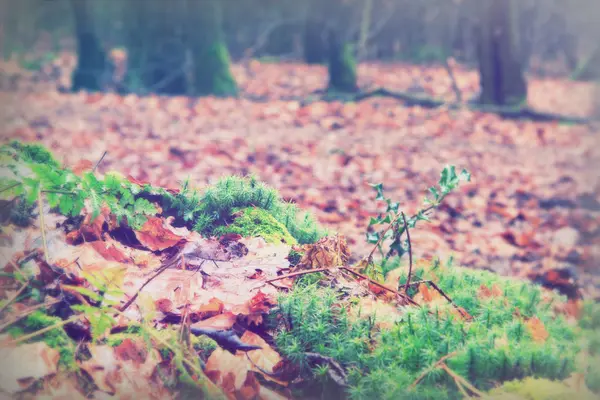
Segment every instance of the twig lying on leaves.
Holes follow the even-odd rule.
[[[101,157],[95,165],[92,170],[92,173],[95,172],[98,167],[103,160],[106,155],[107,155],[107,151],[104,151],[104,152]]]
[[[27,309],[23,311],[16,316],[0,325],[0,332],[7,328],[9,326],[19,321],[27,316],[31,314],[38,309],[48,307],[57,303],[62,300],[56,299],[49,302],[43,303],[38,304]]]
[[[171,262],[167,262],[157,269],[155,274],[153,275],[144,282],[136,292],[120,309],[121,312],[124,312],[137,298],[140,292],[153,280],[172,265],[174,264]]]
[[[21,293],[29,286],[30,281],[28,281],[23,284],[15,294],[8,300],[7,300],[5,304],[0,307],[0,313],[2,313],[12,302],[16,300]]]
[[[280,276],[267,280],[266,283],[270,283],[276,281],[284,279],[311,273],[321,272],[333,269],[338,267],[322,267],[324,268],[319,268],[306,270],[298,271],[288,274]]]

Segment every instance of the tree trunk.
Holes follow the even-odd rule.
[[[237,85],[230,71],[230,59],[222,27],[222,12],[220,0],[189,0],[188,5],[188,21],[186,33],[193,60],[191,76],[192,95],[234,96],[237,94]]]
[[[304,59],[307,64],[321,64],[326,62],[327,58],[327,44],[325,39],[325,35],[327,31],[327,25],[324,19],[325,10],[324,3],[331,0],[309,0],[304,29],[303,39],[304,45]]]
[[[522,68],[518,43],[518,36],[516,20],[513,14],[515,0],[480,0],[480,6],[479,21],[477,29],[479,66],[481,93],[479,100],[482,104],[502,106],[514,106],[523,104],[527,96],[527,87]]]
[[[328,67],[329,79],[329,90],[339,92],[356,92],[358,89],[357,84],[356,63],[351,44],[338,38],[339,34],[333,30],[329,31],[329,63]]]
[[[97,91],[102,89],[102,78],[106,70],[106,54],[95,34],[93,27],[92,14],[89,8],[90,5],[87,0],[71,0],[75,21],[75,33],[77,41],[77,47],[78,61],[77,66],[72,76],[72,90],[76,91],[80,90]]]
[[[149,92],[170,95],[182,95],[187,93],[188,87],[187,80],[183,69],[185,62],[185,46],[179,20],[184,14],[185,9],[181,0],[173,0],[166,7],[166,3],[158,1],[148,1],[142,8],[137,0],[123,0],[125,19],[127,23],[127,86],[131,92]]]

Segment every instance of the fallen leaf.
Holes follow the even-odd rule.
[[[24,344],[14,347],[8,346],[0,348],[0,357],[3,366],[0,370],[0,387],[4,392],[15,393],[25,389],[35,382],[36,380],[56,373],[58,364],[60,357],[58,350],[50,348],[46,343],[42,342],[34,342],[36,343]]]
[[[549,335],[542,321],[535,317],[533,317],[527,321],[526,325],[534,341],[541,343],[545,342],[549,336]]]
[[[152,251],[161,251],[174,246],[182,242],[186,238],[174,232],[172,227],[167,224],[163,219],[156,217],[149,217],[140,230],[134,231],[136,237],[141,244]]]

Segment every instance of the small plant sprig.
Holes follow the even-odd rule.
[[[372,250],[367,257],[359,262],[358,266],[363,270],[372,271],[374,254],[378,249],[382,257],[386,261],[395,254],[401,257],[407,252],[411,251],[408,229],[416,226],[419,221],[429,221],[428,213],[439,206],[445,198],[449,194],[458,187],[461,181],[470,181],[471,174],[464,168],[461,173],[457,175],[455,166],[449,165],[442,170],[437,187],[431,186],[429,190],[431,198],[426,196],[423,201],[423,208],[410,218],[406,218],[404,212],[400,210],[400,204],[385,196],[382,182],[370,185],[377,191],[376,201],[385,201],[387,206],[385,212],[370,220],[366,237],[367,242],[374,245]],[[387,224],[382,231],[370,231],[373,226]],[[392,239],[385,250],[384,241]],[[402,239],[405,232],[407,233],[407,239],[403,241]]]

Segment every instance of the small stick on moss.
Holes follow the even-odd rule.
[[[38,199],[37,199],[39,211],[39,220],[42,239],[43,248],[44,254],[44,259],[47,264],[50,265],[50,261],[48,255],[48,251],[46,235],[45,230],[44,216],[42,204],[42,193],[41,189],[38,189]]]
[[[467,314],[466,316],[464,311],[454,303],[450,297],[432,281],[430,280],[420,280],[422,281],[417,281],[410,284],[409,286],[412,286],[422,284],[428,284],[448,301],[464,318],[468,319],[472,318]]]
[[[439,367],[448,359],[458,354],[454,351],[442,357],[435,363],[424,371],[423,372],[409,387],[409,391],[415,388],[423,378],[425,378],[428,374],[434,370]]]
[[[407,279],[405,286],[404,291],[407,295],[411,277],[413,265],[412,245],[411,243],[408,225],[407,226],[407,221],[403,212],[401,212],[401,214],[403,219],[404,227],[405,232],[406,230],[408,246],[409,262],[409,269]]]
[[[23,284],[15,294],[8,300],[7,300],[5,304],[0,307],[0,313],[2,313],[8,306],[13,303],[29,285],[29,281],[28,281]]]
[[[60,302],[60,300],[56,299],[52,301],[45,303],[41,303],[31,307],[23,311],[18,315],[0,325],[0,333],[9,326],[19,321],[25,317],[31,314],[38,309],[50,306]]]
[[[14,339],[12,343],[17,344],[26,341],[43,334],[57,328],[59,328],[72,322],[74,322],[80,319],[82,315],[76,315],[66,320],[64,320],[58,323],[20,337],[15,339]]]
[[[483,393],[476,388],[469,382],[464,378],[449,368],[445,363],[441,363],[440,367],[446,371],[455,381],[458,381],[473,393],[477,395],[479,397],[483,397],[485,393]]]
[[[298,271],[267,280],[266,283],[270,283],[276,281],[301,275],[313,273],[326,271],[338,267],[322,267],[324,268],[319,268],[300,271]],[[339,267],[342,268],[347,268],[345,267]]]
[[[392,293],[396,294],[396,295],[405,300],[411,304],[420,307],[420,305],[406,295],[384,285],[372,279],[367,276],[355,271],[348,267],[339,267],[345,270],[368,281],[372,284]]]
[[[107,154],[107,150],[106,152],[105,150],[101,157],[95,165],[93,169],[92,168],[92,173],[94,173]]]

